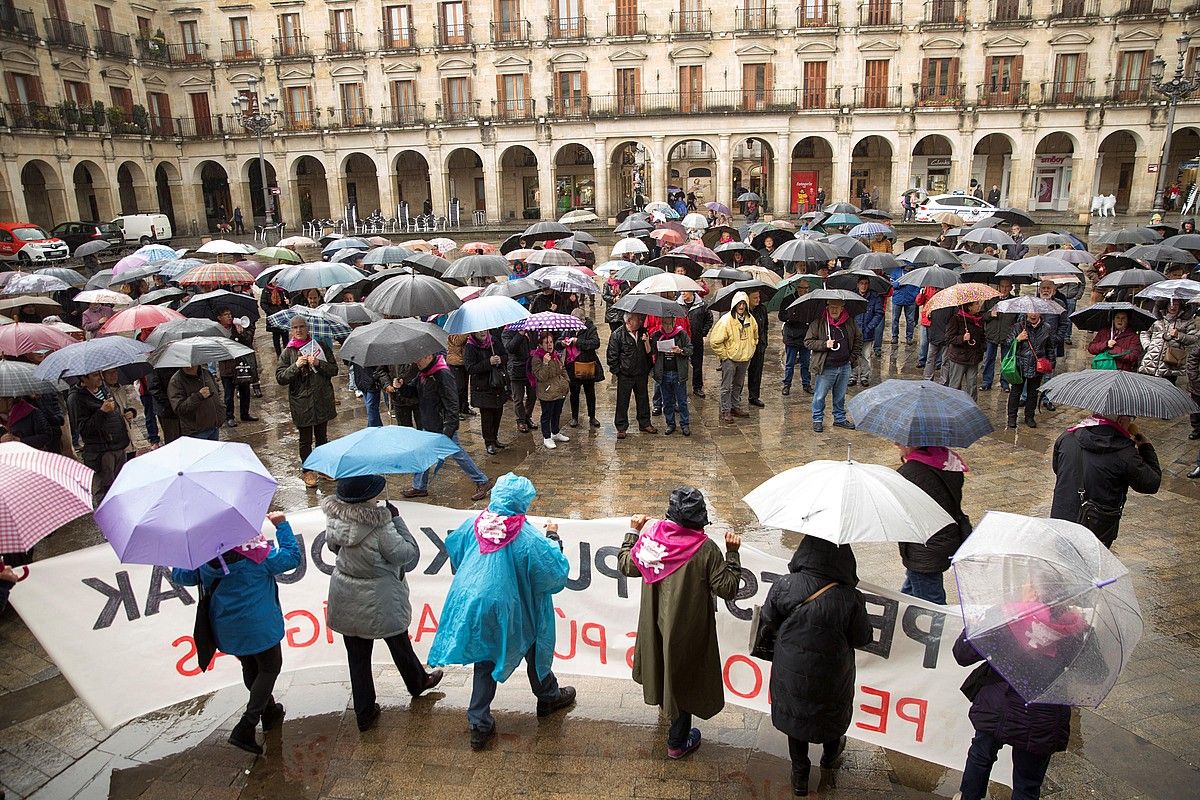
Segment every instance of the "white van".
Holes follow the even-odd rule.
[[[112,220],[113,224],[121,228],[125,242],[143,245],[155,241],[165,243],[169,242],[173,237],[173,231],[166,215],[162,214],[133,214],[118,217]]]

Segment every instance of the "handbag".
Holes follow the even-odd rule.
[[[1166,345],[1163,350],[1162,363],[1171,367],[1181,367],[1185,365],[1187,356],[1187,349],[1181,347]]]
[[[578,381],[591,381],[595,380],[597,362],[592,361],[584,362],[576,360],[572,365],[574,378]]]
[[[752,613],[750,639],[750,656],[767,661],[773,661],[775,649],[775,643],[778,631],[776,627],[762,618],[762,606],[755,606]],[[814,592],[793,610],[792,614],[796,613],[800,608],[816,599],[830,589],[838,585],[836,582],[831,582]]]
[[[1124,508],[1104,505],[1088,498],[1084,486],[1084,477],[1082,448],[1077,445],[1072,461],[1076,471],[1078,482],[1077,492],[1080,500],[1077,522],[1089,530],[1107,547],[1111,547],[1117,536],[1120,521]]]
[[[1049,358],[1043,357],[1039,357],[1036,361],[1036,373],[1039,375],[1044,375],[1052,373],[1054,370],[1054,364]]]
[[[1004,357],[1001,362],[1001,377],[1009,384],[1018,384],[1023,383],[1024,378],[1021,373],[1017,359],[1018,342],[1014,341],[1009,351]]]
[[[240,360],[235,365],[233,378],[235,385],[248,385],[255,382],[255,370],[248,361]]]
[[[1090,367],[1094,370],[1118,370],[1117,360],[1130,354],[1128,352],[1122,353],[1113,353],[1105,351],[1093,356]]]
[[[211,599],[222,579],[218,578],[213,581],[211,589],[206,592],[201,579],[193,635],[197,653],[197,661],[201,672],[207,671],[217,651],[217,645],[210,616]]]

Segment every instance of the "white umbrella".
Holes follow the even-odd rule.
[[[665,292],[676,292],[689,291],[698,292],[702,290],[698,283],[685,275],[670,273],[662,273],[647,277],[634,286],[631,292],[635,294],[657,294]]]
[[[256,251],[254,248],[224,239],[214,239],[200,246],[195,252],[210,254],[250,254]]]
[[[955,522],[933,499],[894,470],[884,466],[848,461],[817,460],[778,474],[757,487],[743,498],[762,524],[818,537],[840,545],[867,541],[910,542],[925,543],[934,533]]]
[[[610,252],[610,256],[614,258],[622,255],[631,254],[643,254],[648,253],[648,247],[638,239],[634,238],[625,238],[620,240],[615,244]]]
[[[299,247],[320,247],[319,243],[311,238],[304,236],[291,236],[277,242],[275,246],[288,248]]]
[[[133,304],[134,300],[128,295],[117,292],[105,290],[86,290],[74,296],[73,301],[79,303],[93,303],[109,305],[118,305]]]
[[[708,221],[706,217],[697,213],[690,213],[683,217],[681,224],[686,228],[700,230],[708,229]]]
[[[593,212],[583,209],[576,209],[567,212],[560,217],[559,222],[563,224],[575,224],[598,221],[598,216]]]
[[[751,275],[753,279],[758,280],[772,287],[776,287],[782,282],[782,278],[775,272],[767,268],[755,265],[746,266],[742,265],[738,269]]]
[[[454,240],[444,237],[440,237],[429,240],[429,244],[444,253],[448,253],[453,250],[457,249],[457,244]]]

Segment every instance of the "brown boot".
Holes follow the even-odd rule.
[[[721,414],[721,422],[728,424],[733,424],[734,421],[731,413],[727,412]]]
[[[750,416],[749,412],[737,408],[733,408],[731,412],[732,416],[745,418]]]

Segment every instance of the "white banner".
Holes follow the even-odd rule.
[[[27,578],[11,594],[12,603],[75,690],[104,726],[111,728],[150,712],[242,681],[236,659],[218,654],[213,671],[199,672],[192,636],[196,590],[171,584],[168,569],[120,564],[110,546],[101,545],[32,564]],[[960,770],[973,732],[967,717],[968,703],[958,689],[968,672],[954,662],[950,649],[962,628],[957,612],[862,583],[873,630],[873,642],[858,654],[855,712],[849,736]],[[555,672],[630,679],[641,581],[620,575],[616,559],[628,523],[625,519],[559,521],[571,569],[567,589],[555,597],[559,621]],[[278,578],[286,626],[284,670],[345,664],[345,649],[324,622],[329,575],[333,559],[324,545],[324,515],[316,508],[289,516],[305,557],[299,569]],[[769,714],[769,664],[747,656],[751,608],[763,601],[772,581],[786,572],[786,562],[746,546],[741,549],[744,583],[736,601],[718,603],[718,624],[727,701]],[[409,575],[414,615],[410,631],[418,655],[427,654],[452,576],[443,544],[446,534],[475,512],[400,502],[400,511],[421,547],[419,564]],[[389,662],[387,648],[374,649],[379,663]]]

